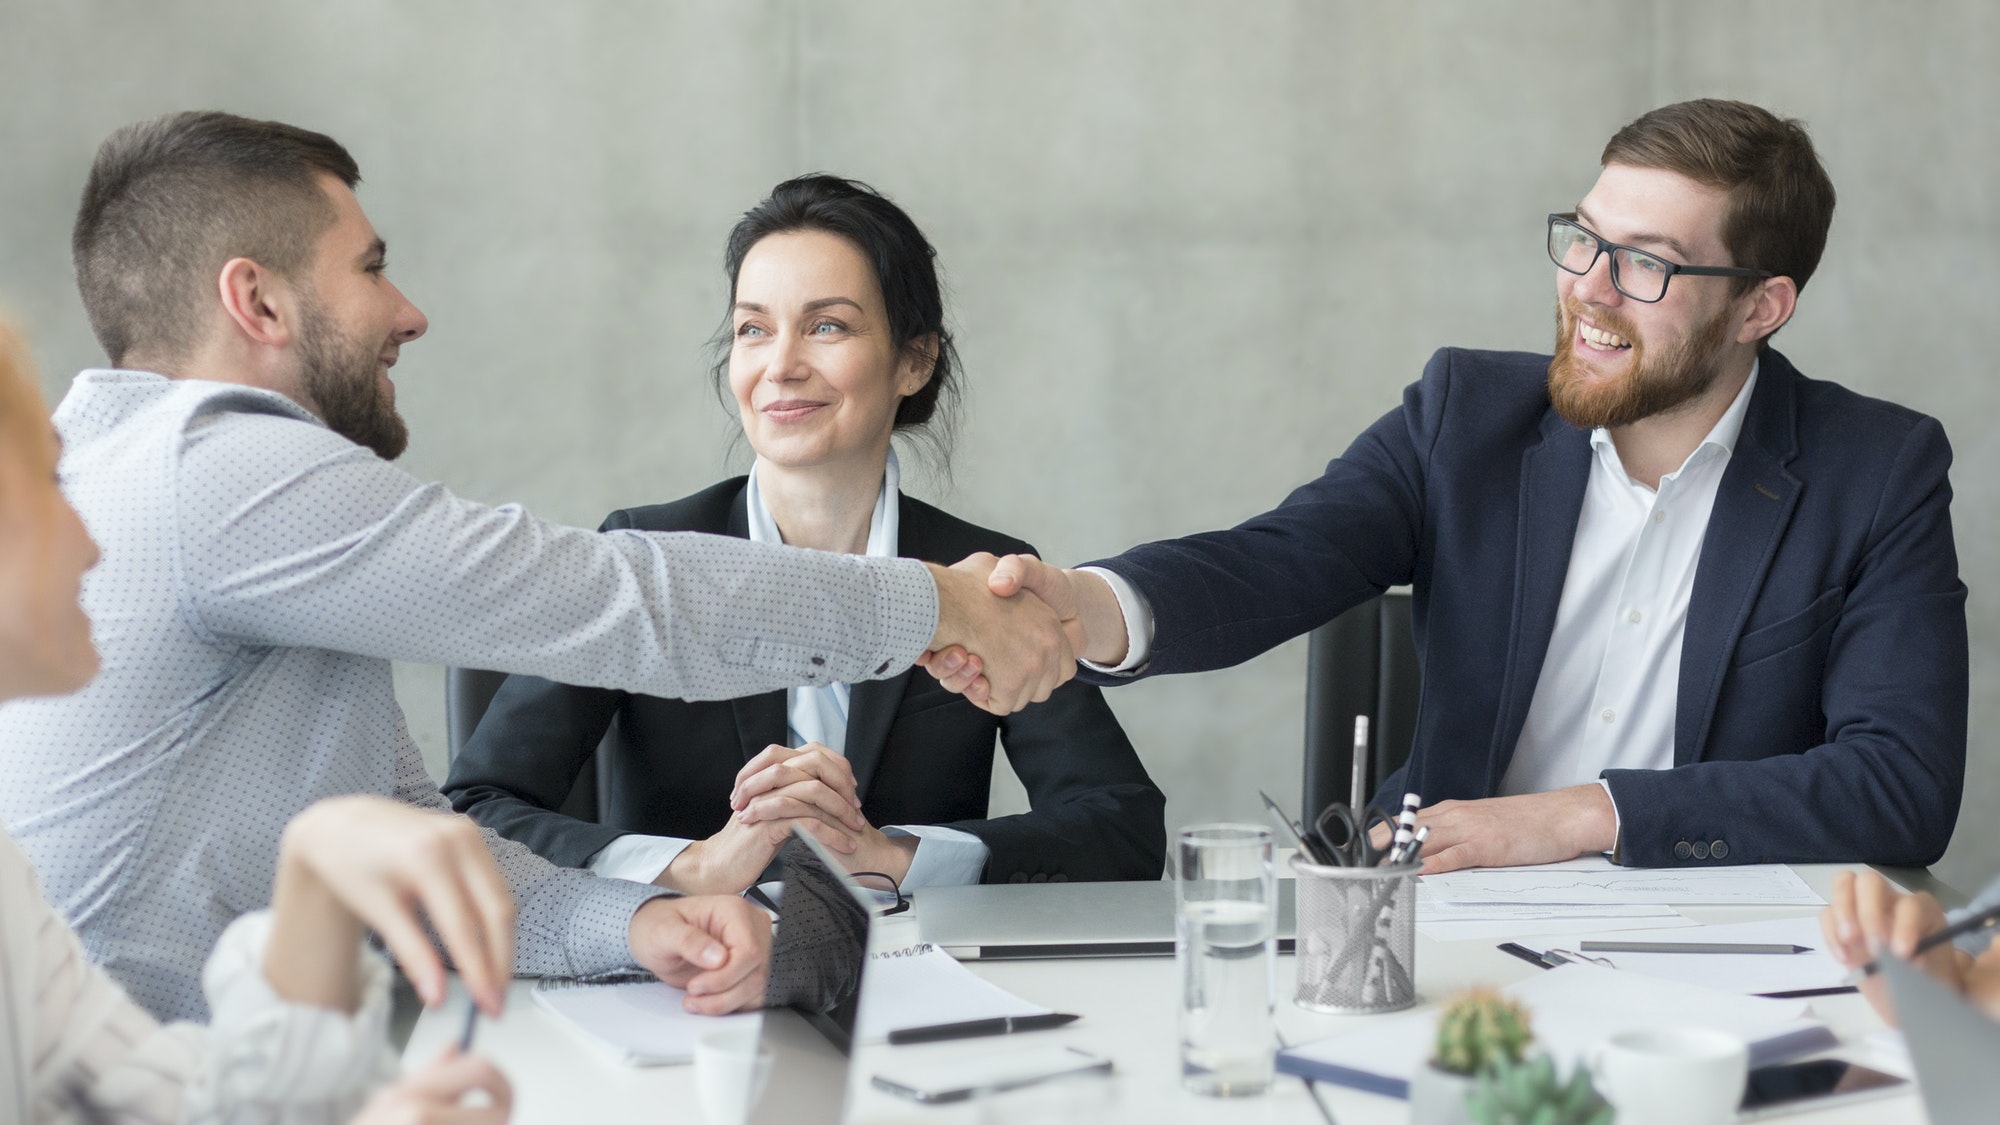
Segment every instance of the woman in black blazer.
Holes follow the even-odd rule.
[[[881,681],[795,689],[723,702],[688,702],[510,676],[453,765],[445,790],[456,808],[555,862],[698,893],[740,891],[759,879],[795,824],[839,852],[852,869],[885,872],[905,885],[1158,878],[1165,858],[1164,801],[1097,689],[1074,680],[1010,718],[989,715],[918,671]],[[1030,546],[901,495],[891,435],[930,424],[957,371],[930,245],[904,212],[863,184],[817,174],[782,183],[733,228],[725,257],[731,284],[727,355],[717,366],[718,381],[735,402],[756,461],[751,472],[672,503],[614,511],[601,528],[715,533],[850,553],[895,554],[948,565],[974,553],[1031,553]],[[993,819],[986,816],[996,732],[1031,799],[1032,812]],[[556,812],[613,724],[597,824]]]

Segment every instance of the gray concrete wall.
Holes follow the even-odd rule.
[[[970,390],[952,489],[920,480],[912,490],[1071,561],[1240,518],[1274,502],[1388,408],[1436,346],[1547,347],[1553,274],[1540,249],[1541,216],[1587,191],[1603,139],[1649,106],[1697,95],[1741,96],[1807,119],[1842,196],[1829,251],[1781,345],[1805,371],[1942,416],[1958,450],[1955,514],[1974,636],[1973,769],[1947,877],[1972,883],[1998,867],[2000,676],[2000,389],[1982,342],[2000,295],[1995,205],[2000,18],[1987,2],[1592,3],[1048,2],[439,3],[279,0],[260,6],[126,0],[0,1],[0,301],[33,326],[52,395],[97,355],[71,289],[65,239],[93,146],[113,126],[167,109],[208,106],[305,123],[343,138],[364,165],[363,203],[392,244],[392,273],[434,323],[395,372],[416,437],[407,465],[466,494],[589,525],[610,508],[683,495],[725,474],[730,421],[706,389],[702,345],[721,315],[720,241],[733,217],[786,174],[824,168],[869,179],[904,203],[938,244],[950,279]],[[1169,822],[1258,815],[1254,791],[1296,792],[1304,651],[1296,642],[1229,673],[1148,683],[1114,693],[1114,704],[1170,798]],[[408,668],[404,699],[417,740],[441,762],[443,726],[437,670]]]

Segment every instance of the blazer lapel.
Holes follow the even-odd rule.
[[[881,760],[888,736],[913,671],[905,670],[902,674],[886,680],[868,681],[851,685],[845,752],[856,780],[857,791],[865,800],[874,773]]]
[[[858,793],[866,797],[873,774],[880,762],[893,721],[916,669],[906,669],[903,673],[888,679],[851,684],[845,753],[856,780]],[[923,512],[898,495],[898,556],[930,560],[931,531]]]
[[[1504,671],[1485,792],[1495,793],[1509,766],[1538,681],[1551,638],[1591,467],[1592,452],[1589,434],[1570,425],[1551,408],[1543,416],[1541,443],[1524,454],[1517,540],[1514,610]]]
[[[1796,455],[1794,392],[1795,370],[1778,352],[1765,351],[1744,426],[1718,488],[1698,562],[1684,630],[1675,725],[1675,764],[1698,761],[1735,645],[1795,509],[1801,484],[1784,466]]]
[[[733,699],[731,704],[742,748],[743,758],[746,763],[771,744],[789,744],[789,729],[787,709],[787,693],[781,690]],[[749,538],[746,494],[740,491],[732,503],[724,534],[743,539]]]

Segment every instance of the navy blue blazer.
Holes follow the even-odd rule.
[[[942,824],[977,836],[990,850],[982,882],[1158,879],[1165,857],[1164,800],[1098,689],[1075,681],[1015,715],[998,719],[947,690],[920,669],[852,686],[845,744],[866,816],[875,826]],[[770,692],[729,701],[690,702],[514,675],[506,680],[455,762],[443,790],[456,808],[559,865],[579,866],[617,837],[629,832],[702,839],[722,828],[731,812],[727,801],[738,769],[772,743],[789,743],[785,691]],[[745,477],[737,477],[675,502],[613,512],[602,526],[653,531],[690,531],[748,537]],[[1033,547],[904,496],[899,507],[900,554],[947,565],[975,552],[1032,553]],[[598,824],[577,820],[557,811],[600,741],[613,726]],[[987,814],[996,733],[1031,800],[1031,812],[995,818]]]
[[[1968,711],[1967,591],[1959,579],[1950,515],[1949,445],[1937,420],[1800,374],[1781,354],[1766,348],[1742,432],[1720,484],[1699,560],[1685,628],[1674,731],[1675,769],[1603,771],[1621,818],[1620,862],[1643,865],[1833,861],[1925,866],[1944,853],[1957,817],[1963,783]],[[1229,667],[1313,628],[1393,585],[1410,584],[1423,690],[1408,765],[1383,783],[1381,801],[1414,790],[1430,801],[1494,796],[1514,753],[1551,637],[1590,468],[1589,435],[1559,418],[1546,395],[1547,356],[1442,349],[1401,405],[1369,428],[1324,473],[1272,510],[1231,529],[1146,545],[1097,564],[1127,577],[1151,602],[1157,625],[1146,675]],[[1130,679],[1088,674],[1103,685]]]

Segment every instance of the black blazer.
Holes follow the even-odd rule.
[[[869,823],[943,825],[978,836],[990,851],[983,882],[1157,879],[1165,857],[1164,801],[1097,687],[1074,681],[1012,717],[995,717],[941,688],[929,674],[913,668],[894,678],[852,685],[846,747]],[[455,808],[560,865],[579,866],[618,836],[632,832],[703,840],[723,827],[731,813],[727,800],[739,768],[770,744],[789,742],[785,692],[779,691],[722,702],[691,702],[515,675],[506,680],[453,766],[444,790]],[[671,503],[612,512],[601,530],[692,531],[748,537],[744,476]],[[900,554],[947,565],[979,550],[1001,555],[1034,549],[905,496],[900,500]],[[596,824],[556,812],[613,720],[617,725]],[[987,818],[996,731],[1033,804],[1031,813]]]
[[[1966,759],[1968,691],[1967,590],[1959,579],[1950,514],[1950,448],[1936,419],[1802,375],[1777,351],[1766,349],[1738,440],[1713,502],[1684,625],[1671,770],[1603,770],[1622,820],[1621,861],[1639,865],[1786,862],[1932,863],[1944,852],[1958,814]],[[1102,564],[1132,581],[1156,615],[1148,674],[1196,671],[1239,663],[1398,583],[1411,583],[1422,692],[1411,758],[1378,789],[1378,801],[1416,790],[1429,802],[1494,796],[1511,761],[1547,655],[1592,463],[1591,438],[1556,415],[1546,394],[1547,355],[1440,350],[1397,409],[1368,429],[1317,479],[1236,528],[1138,547]]]

